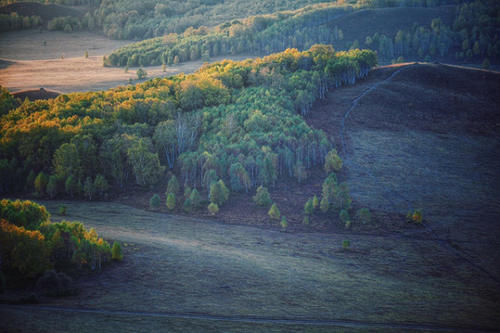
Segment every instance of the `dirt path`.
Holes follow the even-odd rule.
[[[34,311],[43,311],[69,313],[92,314],[115,316],[134,317],[143,317],[183,319],[194,320],[240,323],[261,324],[286,325],[303,326],[301,327],[316,326],[337,327],[359,329],[390,329],[420,331],[454,332],[458,331],[463,332],[493,332],[496,330],[490,330],[477,327],[467,327],[439,326],[414,323],[382,323],[362,321],[340,320],[291,319],[283,318],[275,318],[253,317],[223,316],[199,313],[198,314],[184,313],[151,312],[137,311],[107,310],[76,308],[45,306],[21,305],[4,305],[0,304],[0,308],[20,310],[28,313]]]

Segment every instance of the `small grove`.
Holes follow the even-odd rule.
[[[3,281],[7,276],[7,282],[11,284],[20,284],[13,281],[24,283],[40,277],[45,272],[52,270],[70,273],[85,271],[99,271],[103,265],[113,259],[121,259],[121,253],[115,249],[113,256],[111,246],[100,237],[94,229],[86,230],[82,223],[65,221],[54,223],[50,221],[50,216],[45,207],[30,201],[13,201],[5,199],[0,201],[0,272]],[[114,245],[115,248],[120,245]]]

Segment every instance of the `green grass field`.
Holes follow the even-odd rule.
[[[435,242],[405,238],[358,235],[293,234],[242,226],[230,226],[217,223],[148,212],[113,203],[43,202],[52,214],[52,220],[62,219],[55,213],[61,204],[68,206],[66,219],[83,221],[88,227],[95,227],[104,237],[122,241],[126,260],[118,264],[114,263],[100,274],[81,278],[78,282],[81,292],[77,297],[50,299],[44,305],[59,307],[131,312],[120,315],[112,313],[78,313],[54,311],[48,316],[43,308],[15,309],[0,308],[0,313],[10,320],[2,324],[11,329],[49,331],[67,331],[76,326],[88,331],[102,328],[106,331],[125,330],[153,330],[157,327],[168,327],[174,331],[189,327],[191,331],[227,330],[234,331],[260,331],[327,330],[333,327],[296,324],[232,322],[189,318],[151,317],[140,313],[184,313],[237,318],[331,320],[386,324],[385,331],[393,324],[415,324],[436,327],[470,327],[493,328],[497,325],[498,294],[494,283]],[[342,239],[351,240],[351,250],[342,250]],[[377,327],[345,327],[346,331]]]

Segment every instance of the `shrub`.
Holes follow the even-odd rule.
[[[256,189],[256,194],[253,198],[254,201],[257,205],[262,206],[269,206],[272,202],[270,195],[266,187],[260,186]]]
[[[269,215],[271,219],[278,220],[280,219],[280,215],[281,215],[279,210],[276,204],[273,204],[268,212],[268,216]]]
[[[168,193],[167,197],[166,202],[167,209],[171,211],[175,209],[176,204],[176,200],[175,195],[174,193]]]
[[[329,208],[329,202],[327,198],[325,197],[323,197],[320,203],[320,210],[324,213],[328,212]]]
[[[37,280],[35,290],[40,294],[47,296],[58,297],[63,296],[67,296],[75,294],[75,290],[73,286],[73,280],[69,276],[62,272],[57,273],[54,269],[47,271]]]
[[[342,209],[339,213],[339,217],[341,220],[341,221],[345,223],[350,220],[350,217],[348,211],[346,209]]]
[[[160,208],[161,200],[159,195],[155,193],[150,199],[149,204],[151,209],[158,210]]]
[[[147,73],[144,69],[140,68],[139,68],[136,73],[138,79],[141,80],[146,78],[147,77]]]
[[[59,206],[58,214],[61,216],[65,216],[67,211],[67,207],[63,205]]]
[[[357,219],[363,224],[369,224],[371,220],[371,214],[369,209],[365,208],[362,208],[358,210],[356,214]]]
[[[350,247],[350,241],[348,240],[343,240],[342,243],[342,248],[345,249],[349,249]]]
[[[288,224],[287,220],[285,216],[282,216],[281,219],[280,224],[283,230],[286,230],[288,226]]]
[[[190,213],[192,210],[193,206],[190,198],[187,198],[184,202],[183,206],[183,210],[187,213]]]
[[[305,215],[307,216],[304,216],[303,220],[303,224],[305,225],[309,225],[310,221],[310,220],[309,216]]]
[[[208,206],[208,211],[209,211],[211,215],[215,215],[219,212],[219,208],[217,204],[215,203],[210,203]]]
[[[215,203],[219,206],[221,206],[228,200],[229,196],[229,190],[221,179],[217,182],[211,183],[209,197],[210,198],[210,202]]]
[[[123,255],[120,243],[115,241],[113,244],[111,251],[111,256],[112,260],[120,261],[123,260]]]

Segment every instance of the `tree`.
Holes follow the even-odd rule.
[[[316,210],[319,206],[319,201],[317,196],[315,195],[314,195],[312,200],[313,210]]]
[[[287,220],[285,216],[282,216],[281,219],[280,224],[283,230],[286,230],[288,226],[288,224]]]
[[[273,204],[268,212],[268,216],[269,215],[271,219],[278,220],[280,219],[280,215],[281,215],[279,210],[276,204]]]
[[[307,215],[312,215],[314,210],[313,201],[312,199],[309,199],[304,206],[304,213]]]
[[[219,208],[217,204],[213,202],[208,205],[208,210],[212,216],[216,215],[219,211]]]
[[[222,180],[217,181],[219,182],[213,183],[210,187],[210,192],[209,196],[210,202],[215,203],[219,206],[221,206],[228,200],[229,196],[229,191]]]
[[[171,211],[175,209],[176,203],[176,198],[174,193],[168,193],[166,203],[167,209]]]
[[[85,50],[84,54],[84,58],[87,59],[89,55],[88,52],[88,50]]]
[[[159,195],[155,193],[150,199],[149,204],[151,209],[158,210],[160,208],[161,200]]]
[[[54,173],[61,179],[67,179],[69,175],[78,176],[80,171],[80,159],[78,151],[76,145],[72,143],[63,143],[55,152],[53,158]]]
[[[109,188],[108,182],[107,181],[103,175],[99,174],[98,174],[95,179],[94,182],[94,188],[97,194],[102,198],[103,198],[105,193],[106,193]]]
[[[336,149],[332,149],[334,150],[329,151],[325,159],[324,168],[324,170],[328,173],[333,172],[331,171],[338,172],[342,167],[342,161],[340,157],[338,155]]]
[[[46,187],[48,183],[48,179],[46,175],[42,172],[40,172],[35,179],[34,185],[35,189],[35,191],[41,195],[45,194],[46,192]]]
[[[329,208],[329,202],[327,198],[328,197],[322,197],[322,199],[320,203],[320,210],[324,213],[328,212]]]
[[[73,175],[69,175],[66,180],[65,183],[65,192],[72,197],[79,194],[81,188],[77,185],[79,185],[78,181]]]
[[[342,222],[345,223],[350,220],[350,217],[348,211],[346,209],[342,209],[339,214],[339,217]]]
[[[111,251],[112,259],[112,260],[121,261],[123,260],[123,255],[120,243],[115,241],[113,244]]]
[[[51,175],[49,178],[46,189],[46,191],[50,198],[53,199],[58,193],[59,192],[58,187],[59,180],[57,176],[55,175]]]
[[[84,195],[88,200],[92,200],[93,194],[94,196],[95,190],[94,184],[92,181],[91,177],[87,177],[84,183],[83,189],[84,193]]]
[[[133,168],[137,184],[142,185],[149,185],[156,184],[166,168],[161,166],[157,154],[150,151],[152,146],[150,140],[146,138],[139,138],[141,139],[136,139],[132,142],[132,146],[128,149],[127,153],[129,161]]]
[[[190,195],[189,198],[191,205],[193,208],[198,209],[200,206],[201,202],[201,198],[199,193],[196,188],[192,190]]]
[[[260,186],[256,189],[256,194],[253,198],[254,201],[257,205],[262,206],[269,206],[272,202],[270,195],[266,187]]]
[[[172,175],[168,182],[167,187],[166,195],[170,194],[168,193],[173,193],[174,195],[178,195],[180,187],[179,183],[175,175]]]
[[[146,78],[147,76],[147,72],[141,68],[139,68],[136,73],[138,79],[141,80]]]

